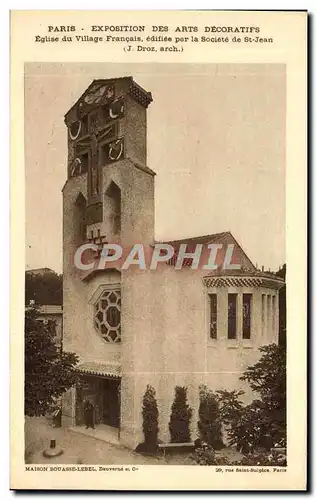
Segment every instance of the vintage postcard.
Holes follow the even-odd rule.
[[[122,490],[306,490],[306,158],[307,12],[187,11],[15,11],[11,12],[12,262],[11,372],[11,488],[17,489]]]

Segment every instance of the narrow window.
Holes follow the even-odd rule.
[[[272,296],[272,322],[273,332],[275,331],[275,327],[276,311],[276,297],[274,296]]]
[[[228,294],[228,339],[235,339],[236,337],[237,313],[237,294]]]
[[[271,299],[271,295],[268,295],[267,298],[267,332],[270,336],[271,334],[272,324],[272,320]]]
[[[106,192],[106,195],[104,199],[105,221],[106,219],[108,227],[108,231],[112,235],[119,235],[121,230],[121,192],[119,187],[112,181]]]
[[[264,335],[265,329],[265,313],[266,299],[266,295],[264,294],[262,294],[262,302],[261,315],[261,319],[262,335]]]
[[[243,331],[242,333],[243,339],[250,339],[251,335],[251,318],[252,298],[252,294],[243,294]]]
[[[209,295],[210,305],[210,338],[213,339],[217,339],[217,295],[215,294],[211,294]]]
[[[80,192],[75,203],[74,217],[75,217],[74,223],[76,238],[76,243],[78,246],[83,244],[86,240],[86,203],[86,199]]]

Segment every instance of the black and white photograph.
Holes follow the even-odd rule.
[[[203,11],[139,12],[73,11],[18,12],[13,16],[12,65],[12,187],[12,261],[11,396],[11,484],[14,489],[131,491],[140,490],[302,490],[306,488],[307,377],[306,368],[306,110],[305,105],[306,51],[306,14],[299,12]]]
[[[25,66],[26,180],[27,244],[25,350],[25,463],[123,464],[286,465],[286,355],[285,169],[286,67],[280,64],[165,65],[124,66],[92,64],[29,64]],[[44,223],[53,211],[55,215],[50,225]]]

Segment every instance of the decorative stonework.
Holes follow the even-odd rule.
[[[100,82],[96,81],[87,91],[84,95],[80,100],[78,106],[78,111],[80,115],[85,114],[90,111],[95,107],[103,104],[108,103],[114,99],[115,95],[115,88],[114,83],[106,84],[102,81]]]
[[[153,172],[145,166],[146,158],[146,114],[145,110],[134,104],[132,100],[140,104],[145,109],[152,101],[152,95],[134,82],[132,76],[119,78],[94,80],[82,95],[65,115],[65,123],[68,129],[68,179],[84,175],[87,183],[87,205],[86,224],[88,231],[90,225],[103,224],[103,218],[102,206],[103,202],[102,184],[104,168],[127,158],[128,154],[133,158],[133,166],[135,161],[144,161],[143,170],[152,174]]]
[[[128,94],[135,100],[140,104],[146,108],[147,108],[152,101],[152,96],[150,92],[147,92],[132,80],[130,88]]]
[[[280,279],[267,276],[218,276],[216,277],[207,277],[203,278],[204,283],[208,288],[215,287],[215,288],[222,287],[247,287],[254,288],[261,287],[266,288],[275,289],[279,290],[285,283]]]
[[[95,328],[101,335],[106,342],[116,343],[121,341],[121,294],[120,290],[106,290],[101,295],[95,305],[94,324]]]

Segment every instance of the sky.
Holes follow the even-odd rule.
[[[230,230],[253,263],[275,271],[285,262],[285,157],[286,83],[285,66],[280,64],[182,64],[30,63],[25,65],[25,141],[26,269],[47,267],[62,273],[62,189],[67,177],[67,131],[64,121],[64,115],[86,89],[93,79],[133,76],[136,82],[152,94],[153,100],[148,109],[148,166],[156,172],[155,185],[155,236],[157,240],[172,240]]]

